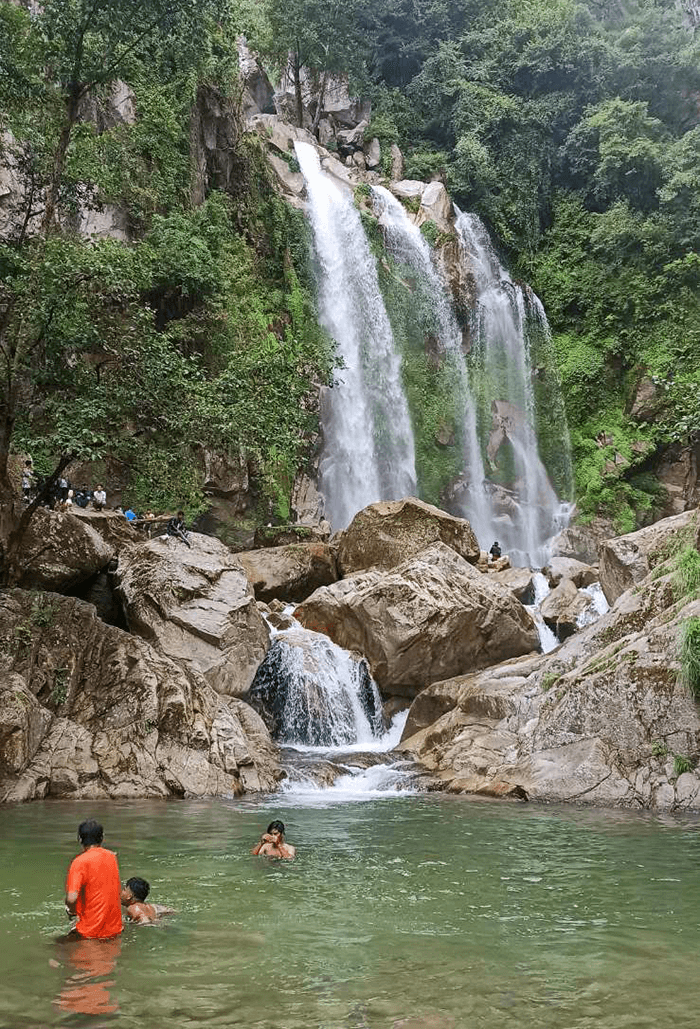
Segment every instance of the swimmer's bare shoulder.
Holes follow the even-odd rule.
[[[136,924],[156,924],[162,916],[176,913],[175,910],[166,906],[157,904],[150,904],[143,902],[139,902],[129,906],[126,911],[127,918]]]

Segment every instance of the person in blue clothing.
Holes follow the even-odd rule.
[[[125,510],[124,514],[126,518],[129,522],[134,522],[137,518],[136,513],[129,507]]]

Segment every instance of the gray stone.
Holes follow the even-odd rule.
[[[256,606],[255,598],[242,565],[219,540],[191,532],[191,549],[176,538],[162,536],[121,550],[116,576],[118,589],[131,631],[150,641],[158,650],[190,672],[201,674],[220,693],[239,697],[247,691],[269,646],[269,630]]]
[[[433,681],[535,650],[539,641],[532,618],[509,591],[472,567],[463,557],[442,542],[433,543],[390,571],[370,570],[318,590],[294,612],[298,620],[308,628],[329,635],[338,645],[366,656],[374,679],[386,694],[412,695]]]
[[[671,550],[677,543],[680,533],[686,532],[690,542],[695,521],[695,512],[685,512],[678,515],[667,518],[632,533],[604,541],[600,546],[600,582],[608,602],[612,605],[621,594],[646,577],[652,568],[670,555]]]
[[[319,587],[336,582],[338,578],[335,558],[328,544],[317,542],[296,542],[285,546],[271,547],[237,554],[258,600],[269,601],[274,599],[297,603],[304,600]]]

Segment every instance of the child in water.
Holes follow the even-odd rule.
[[[260,855],[272,858],[292,860],[296,853],[295,847],[284,842],[285,827],[281,821],[276,820],[270,823],[266,832],[261,837],[260,842],[250,851],[254,855]]]
[[[121,892],[121,905],[126,908],[127,919],[138,924],[156,924],[161,916],[174,913],[174,909],[161,905],[144,903],[150,891],[150,884],[145,880],[138,877],[131,877],[124,885]]]

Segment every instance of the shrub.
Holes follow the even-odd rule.
[[[675,561],[674,578],[674,591],[677,599],[690,598],[700,595],[700,554],[693,545],[688,545],[678,553]]]
[[[675,755],[673,769],[675,778],[692,770],[693,765],[690,759],[681,755]]]
[[[700,700],[700,617],[694,616],[683,621],[681,628],[680,673],[681,680],[690,690],[696,700]]]

